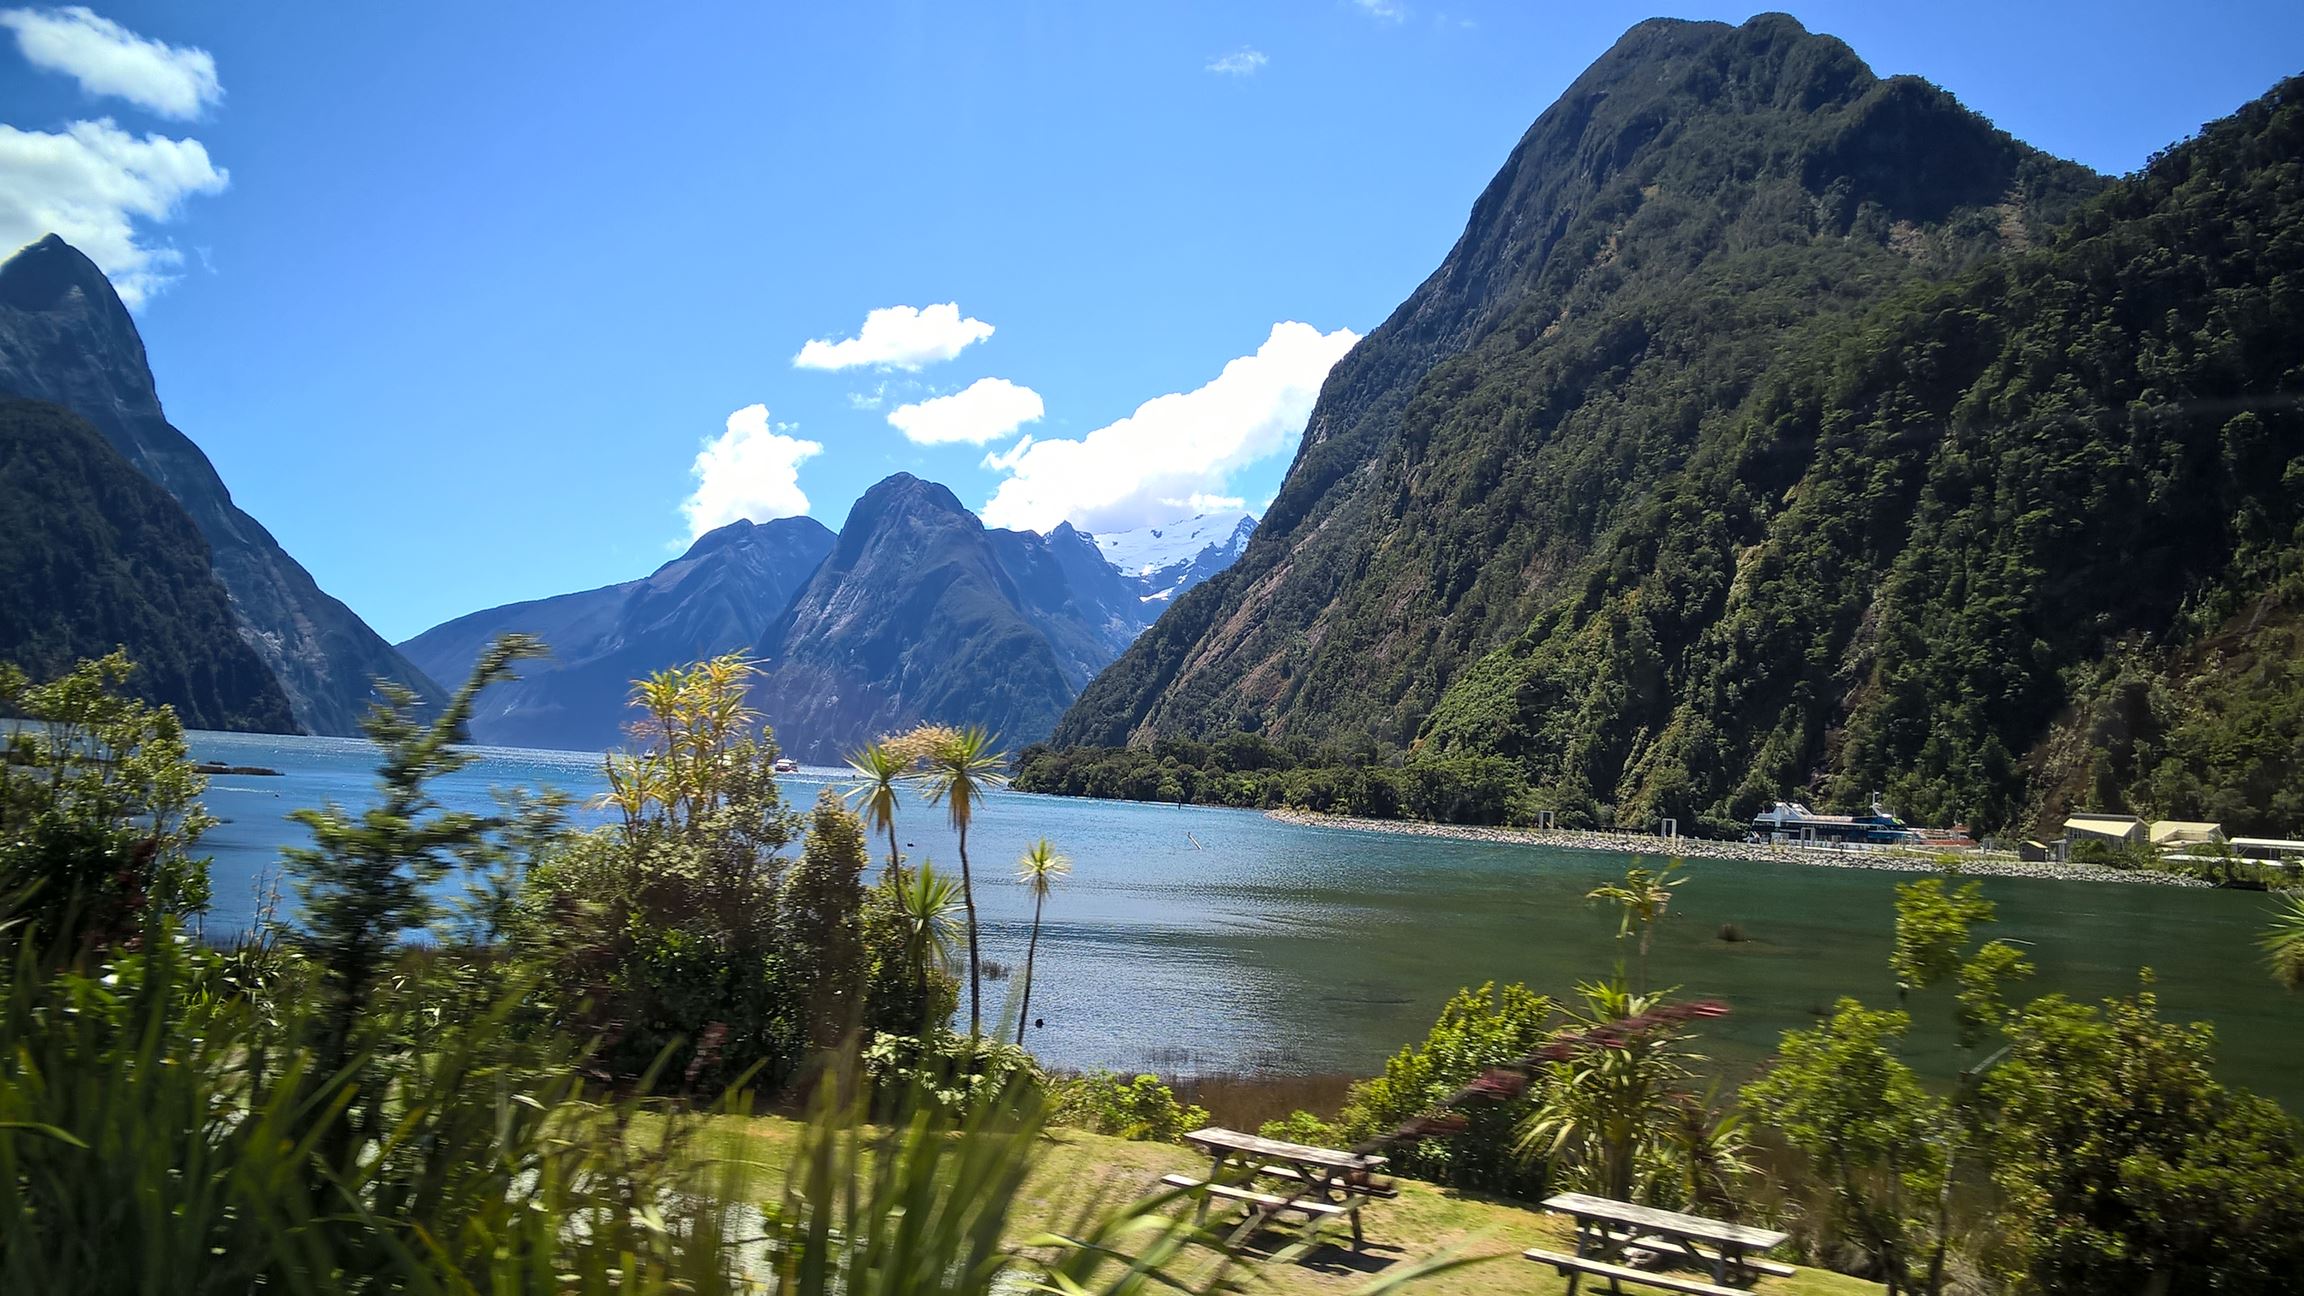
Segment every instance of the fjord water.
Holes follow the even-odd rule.
[[[1556,997],[1607,971],[1616,955],[1613,917],[1582,900],[1591,887],[1620,875],[1627,857],[1281,824],[1253,812],[998,793],[984,802],[969,836],[987,957],[1021,969],[1031,907],[1010,872],[1026,844],[1044,834],[1074,861],[1074,872],[1049,901],[1040,944],[1029,1046],[1053,1065],[1186,1072],[1262,1070],[1371,1073],[1402,1043],[1419,1038],[1457,986],[1517,979]],[[2263,895],[2137,885],[1984,879],[2002,919],[1990,934],[2021,942],[2042,971],[2032,988],[2091,1000],[2134,988],[2139,967],[2151,966],[2167,1017],[2216,1023],[2221,1075],[2304,1111],[2304,1003],[2271,984],[2254,945],[2271,908]],[[1765,1055],[1783,1030],[1809,1024],[1844,994],[1884,1007],[1895,1002],[1887,967],[1893,884],[1912,875],[1766,863],[1696,861],[1660,927],[1651,959],[1651,982],[1727,1002],[1731,1014],[1705,1025],[1706,1051],[1739,1072]],[[204,841],[215,858],[211,937],[246,926],[258,879],[278,871],[280,847],[309,840],[285,813],[331,799],[354,808],[371,798],[374,750],[358,739],[193,734],[194,757],[282,770],[283,777],[214,776],[205,801],[223,821]],[[483,748],[475,765],[435,786],[445,805],[485,810],[491,787],[555,786],[583,799],[602,789],[597,754]],[[1935,1078],[1957,1071],[1947,991],[1918,998],[1910,1060]],[[958,870],[954,837],[941,811],[910,798],[898,818],[908,857]],[[782,779],[787,800],[802,810],[841,772],[815,769]],[[1015,987],[1012,979],[986,983],[988,1018]],[[1731,921],[1750,939],[1730,944],[1717,935]]]

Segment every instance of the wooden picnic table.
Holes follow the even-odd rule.
[[[1759,1254],[1785,1242],[1789,1234],[1579,1193],[1553,1195],[1542,1204],[1548,1209],[1574,1217],[1576,1225],[1576,1260],[1591,1262],[1580,1270],[1610,1277],[1612,1284],[1620,1274],[1681,1291],[1692,1290],[1686,1283],[1657,1282],[1655,1276],[1627,1270],[1618,1262],[1629,1245],[1668,1252],[1710,1268],[1717,1289],[1751,1284],[1760,1273],[1790,1275],[1792,1267],[1760,1258]],[[1557,1264],[1569,1258],[1531,1251],[1530,1256]],[[1576,1276],[1571,1275],[1570,1292],[1574,1291]]]
[[[1200,1212],[1203,1218],[1211,1196],[1240,1202],[1248,1211],[1235,1241],[1264,1220],[1283,1212],[1300,1213],[1314,1220],[1342,1215],[1350,1221],[1355,1249],[1364,1245],[1360,1209],[1367,1198],[1396,1196],[1396,1188],[1373,1177],[1388,1162],[1386,1157],[1281,1141],[1219,1127],[1208,1127],[1185,1134],[1184,1141],[1210,1154],[1212,1163],[1205,1180],[1171,1173],[1162,1179],[1171,1186],[1193,1189],[1201,1194]],[[1270,1191],[1258,1186],[1259,1181],[1278,1181]]]

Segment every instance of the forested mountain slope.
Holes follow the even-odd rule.
[[[215,572],[224,584],[241,637],[280,682],[300,727],[322,734],[354,735],[379,677],[395,680],[437,703],[439,689],[345,606],[325,592],[257,521],[238,508],[202,450],[166,421],[135,323],[101,271],[82,254],[52,234],[0,264],[0,394],[53,402],[88,419],[127,462],[174,497],[205,537]]]
[[[1846,46],[1773,14],[1739,26],[1659,20],[1637,25],[1540,117],[1475,205],[1464,234],[1438,271],[1331,371],[1285,483],[1238,564],[1186,596],[1085,692],[1054,735],[1060,745],[1253,730],[1280,737],[1372,736],[1398,746],[1414,740],[1454,679],[1570,591],[1595,547],[1726,428],[1753,384],[1782,354],[1837,331],[1873,302],[2036,238],[2101,181],[2020,145],[1921,80],[1875,78]]]
[[[1996,825],[2051,820],[2070,803],[2224,819],[2235,829],[2291,831],[2304,744],[2291,654],[2304,515],[2304,82],[2290,81],[2089,208],[2046,249],[2008,259],[1879,313],[1853,338],[1787,359],[1737,420],[1734,435],[1619,532],[1579,593],[1457,686],[1431,725],[1434,747],[1507,751],[1564,788],[1612,789],[1625,819],[1698,808],[1734,814],[1773,787],[1813,780],[1841,804],[1880,788],[1913,814]],[[2155,706],[2149,681],[2164,670],[2191,683]]]
[[[78,661],[125,647],[138,668],[126,688],[147,701],[169,704],[188,727],[294,733],[289,703],[269,671],[238,634],[224,589],[210,565],[207,543],[179,504],[164,490],[140,474],[85,420],[58,405],[0,397],[0,590],[0,658],[40,681],[62,675]]]
[[[1944,283],[1913,283],[1825,328],[1783,329],[1746,380],[1711,383],[1685,454],[1636,451],[1551,511],[1593,516],[1588,552],[1555,547],[1552,567],[1516,557],[1516,535],[1558,535],[1551,517],[1507,516],[1489,563],[1540,594],[1518,632],[1451,676],[1417,735],[1420,759],[1493,752],[1516,760],[1540,804],[1627,825],[1704,816],[1723,829],[1788,788],[1846,807],[1881,792],[1909,816],[1992,828],[2041,824],[2073,804],[2223,819],[2230,828],[2293,832],[2304,809],[2304,674],[2295,666],[2304,557],[2304,82],[2291,81],[2085,206],[2029,250],[2011,245]],[[1631,401],[1624,387],[1587,388],[1532,451],[1496,445],[1497,481],[1543,462],[1587,408]],[[1546,394],[1499,356],[1460,375],[1462,390],[1500,410]],[[1371,469],[1408,499],[1443,464],[1406,452]],[[1418,393],[1419,403],[1452,406],[1443,370]],[[1384,531],[1369,565],[1413,541]]]

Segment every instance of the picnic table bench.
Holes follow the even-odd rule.
[[[1612,1291],[1627,1280],[1694,1296],[1735,1296],[1761,1274],[1791,1276],[1793,1267],[1758,1256],[1788,1239],[1785,1233],[1577,1193],[1549,1197],[1542,1205],[1576,1220],[1576,1249],[1573,1255],[1535,1248],[1523,1253],[1527,1259],[1551,1264],[1569,1277],[1568,1291],[1572,1296],[1582,1275],[1608,1278]],[[1710,1268],[1711,1282],[1630,1267],[1622,1262],[1624,1250],[1636,1246]]]
[[[1280,1141],[1211,1126],[1183,1135],[1184,1141],[1210,1154],[1212,1163],[1205,1179],[1177,1173],[1163,1176],[1163,1184],[1192,1191],[1200,1197],[1198,1216],[1204,1218],[1211,1198],[1237,1202],[1245,1208],[1243,1222],[1232,1238],[1236,1242],[1262,1223],[1284,1213],[1303,1214],[1308,1222],[1341,1216],[1349,1220],[1355,1250],[1364,1244],[1360,1209],[1367,1198],[1396,1196],[1397,1188],[1374,1178],[1388,1158]],[[1256,1185],[1258,1180],[1274,1181],[1270,1190]]]

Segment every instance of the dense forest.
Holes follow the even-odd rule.
[[[0,659],[41,678],[124,646],[138,665],[127,685],[136,697],[169,705],[192,727],[226,730],[294,731],[288,701],[270,672],[240,636],[202,535],[184,510],[166,491],[136,471],[88,422],[63,408],[40,402],[0,398],[0,516],[9,520],[0,530]]]
[[[2014,142],[1925,82],[1875,79],[1844,46],[1772,16],[1739,27],[1658,22],[1636,28],[1540,119],[1481,201],[1449,262],[1332,374],[1280,497],[1238,567],[1187,598],[1090,688],[1056,732],[1058,745],[1111,746],[1245,729],[1281,739],[1366,734],[1418,761],[1499,755],[1566,821],[1731,825],[1786,790],[1845,807],[1883,792],[1908,816],[1994,828],[2032,824],[2075,804],[2221,819],[2247,830],[2292,828],[2299,706],[2288,653],[2304,466],[2296,457],[2304,127],[2292,82],[2112,186]]]

